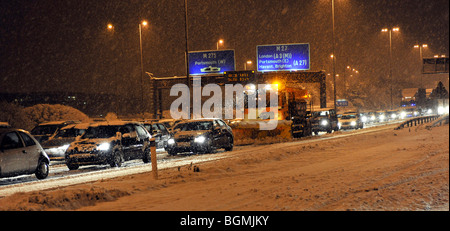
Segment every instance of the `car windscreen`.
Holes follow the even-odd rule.
[[[356,118],[356,115],[354,114],[348,114],[346,115],[342,115],[342,119],[351,119]]]
[[[119,131],[120,127],[121,126],[96,126],[94,127],[89,127],[86,131],[82,138],[89,138],[87,139],[94,138],[109,138],[115,136],[118,131]]]
[[[59,131],[58,132],[55,136],[54,138],[65,138],[74,137],[74,138],[83,134],[85,130],[86,129],[81,129],[71,128],[69,129],[63,129]]]
[[[46,135],[55,133],[55,131],[60,127],[57,125],[41,125],[32,129],[31,134],[34,135]]]
[[[157,124],[144,124],[144,126],[147,130],[147,131],[151,133],[155,131],[160,131],[160,129]]]
[[[211,130],[212,126],[212,121],[199,121],[197,122],[181,123],[175,126],[174,130],[187,131],[206,130]]]

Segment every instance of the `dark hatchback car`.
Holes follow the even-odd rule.
[[[339,128],[338,123],[338,118],[335,110],[333,109],[328,109],[330,110],[326,110],[316,111],[312,113],[311,122],[312,128],[312,132],[314,132],[314,134],[318,135],[318,133],[322,131],[323,132],[332,133],[333,130],[338,132]]]
[[[38,179],[43,179],[47,177],[49,172],[49,165],[50,161],[47,155],[36,139],[31,134],[24,130],[9,128],[0,128],[0,178],[15,176],[26,174],[35,174]]]
[[[41,146],[42,146],[49,157],[52,161],[57,160],[64,160],[65,156],[64,157],[65,152],[69,146],[78,136],[82,136],[86,130],[89,126],[89,123],[81,123],[79,124],[72,124],[64,127],[59,130],[56,134],[49,138],[49,140],[41,142]]]
[[[48,122],[42,123],[32,129],[30,133],[34,136],[34,138],[40,142],[43,142],[47,140],[51,137],[55,135],[61,128],[71,124],[80,123],[79,121],[51,121],[53,122]]]
[[[201,119],[197,120],[189,120],[181,122],[174,127],[172,131],[173,133],[173,137],[169,139],[168,144],[167,151],[169,155],[175,155],[182,152],[205,153],[209,153],[213,152],[217,149],[223,148],[227,151],[231,151],[234,146],[234,136],[231,128],[221,119]]]
[[[65,154],[66,164],[70,170],[78,169],[80,165],[108,164],[112,167],[120,167],[124,161],[135,159],[142,159],[144,163],[148,163],[151,159],[150,148],[154,141],[151,136],[141,123],[133,122],[126,122],[118,121],[116,122],[103,122],[96,124],[91,124],[84,134],[75,141],[71,143]]]

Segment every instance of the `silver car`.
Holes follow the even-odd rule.
[[[34,173],[38,179],[43,179],[47,177],[49,172],[49,163],[50,161],[47,155],[39,143],[31,134],[24,130],[9,128],[0,128],[0,178],[4,177],[8,177]]]

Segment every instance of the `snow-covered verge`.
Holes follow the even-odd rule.
[[[200,168],[200,172],[194,172],[189,164],[179,168],[172,168],[159,171],[159,180],[154,180],[149,172],[36,192],[18,193],[0,199],[0,210],[243,210],[293,210],[297,211],[334,210],[342,211],[347,210],[449,210],[449,126],[445,126],[428,129],[422,126],[416,128],[362,133],[356,136],[345,136],[341,138],[310,142],[299,141],[267,145],[240,147],[234,152],[228,154],[232,157],[203,163],[195,163]]]

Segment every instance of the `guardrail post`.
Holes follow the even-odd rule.
[[[151,157],[152,171],[153,177],[156,181],[158,179],[157,164],[156,150],[156,146],[155,137],[154,139],[152,136],[150,144],[151,143],[150,147],[151,151]]]

